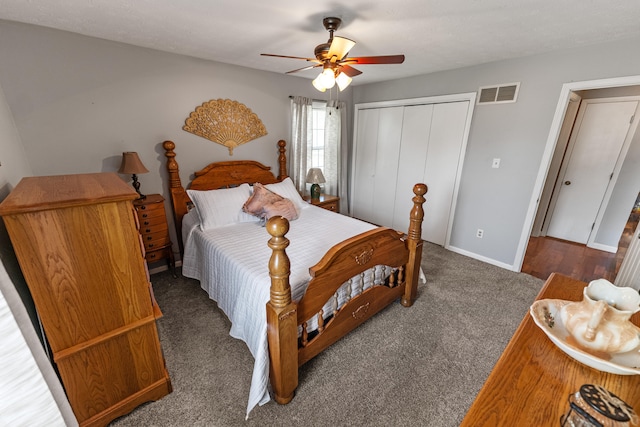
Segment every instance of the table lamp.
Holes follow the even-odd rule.
[[[310,168],[307,174],[306,178],[306,182],[312,184],[310,190],[312,200],[318,200],[320,196],[320,184],[326,182],[322,172],[320,168]]]
[[[133,183],[132,184],[134,188],[139,195],[139,199],[144,199],[146,196],[141,193],[139,189],[140,188],[140,184],[136,175],[149,172],[143,164],[139,158],[137,152],[123,152],[122,161],[120,168],[119,167],[118,173],[125,174],[131,174]]]

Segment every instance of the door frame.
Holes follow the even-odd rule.
[[[470,106],[467,111],[467,115],[460,154],[458,162],[453,192],[448,221],[444,248],[448,249],[452,230],[463,166],[470,131],[471,123],[476,102],[477,92],[464,93],[404,99],[363,103],[354,104],[354,127],[351,173],[353,173],[355,166],[355,160],[357,156],[357,148],[358,114],[360,110],[401,106],[405,107],[414,105],[435,104],[468,101]],[[352,179],[350,185],[351,194],[354,194],[354,183]],[[350,206],[349,212],[353,212],[353,206]]]
[[[566,83],[562,86],[554,115],[536,179],[526,216],[514,262],[513,271],[521,271],[528,242],[532,232],[535,217],[542,192],[547,176],[559,134],[561,129],[565,114],[569,101],[571,92],[587,90],[640,85],[640,75],[631,76],[576,82]]]
[[[596,242],[596,238],[621,170],[625,159],[636,131],[638,120],[634,120],[628,124],[627,131],[617,153],[617,158],[615,163],[610,171],[611,175],[601,199],[599,201],[599,206],[593,221],[593,225],[585,244],[588,247],[613,253],[617,253],[617,247],[612,247]],[[627,96],[585,99],[581,100],[574,126],[572,130],[566,150],[567,154],[563,159],[556,181],[554,192],[551,199],[556,202],[562,187],[562,183],[565,179],[564,175],[570,162],[573,150],[577,141],[577,134],[584,123],[584,117],[586,110],[588,104],[597,104],[627,102],[637,102],[636,108],[633,113],[633,117],[638,117],[638,111],[640,108],[640,96],[634,95]],[[549,208],[543,227],[547,236],[547,232],[555,211]],[[555,209],[555,202],[552,208]]]

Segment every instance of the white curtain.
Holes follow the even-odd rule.
[[[338,100],[332,100],[327,103],[325,119],[325,157],[324,162],[325,166],[324,175],[326,180],[324,192],[328,194],[337,195],[341,198],[340,207],[340,212],[344,214],[348,214],[347,185],[347,164],[348,158],[346,150],[348,149],[346,142],[346,126],[341,125],[346,122],[346,103]]]
[[[323,173],[325,181],[323,193],[340,196],[340,213],[348,214],[347,174],[348,166],[346,127],[341,125],[346,122],[346,102],[331,100],[326,104],[325,125],[325,153]],[[313,140],[312,130],[313,126],[313,99],[297,96],[292,98],[291,106],[292,110],[292,130],[291,147],[289,157],[289,174],[299,191],[304,195],[306,190],[306,174],[311,164],[311,156]]]
[[[289,165],[289,169],[288,173],[300,193],[305,195],[306,181],[306,175],[311,162],[312,130],[312,108],[313,100],[305,97],[297,96],[292,98],[291,104],[292,114],[292,132],[290,150],[288,155]]]

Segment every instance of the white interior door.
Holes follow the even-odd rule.
[[[375,193],[374,185],[377,139],[378,139],[378,125],[380,109],[366,109],[359,112],[356,128],[358,139],[354,151],[352,183],[353,187],[350,195],[351,201],[351,214],[355,217],[367,221],[372,221],[370,214],[373,209],[373,204]]]
[[[426,198],[428,213],[425,218],[422,234],[424,240],[444,246],[446,241],[454,196],[455,185],[459,170],[459,166],[464,155],[462,148],[464,139],[469,101],[460,102],[436,104],[434,109],[426,163],[423,176],[423,181],[429,188]]]
[[[568,160],[562,167],[557,184],[559,191],[557,201],[550,220],[547,235],[565,240],[586,244],[589,238],[631,124],[631,120],[639,101],[624,101],[612,102],[600,100],[584,100],[580,108],[575,129],[570,140],[566,156]]]
[[[393,223],[394,205],[396,196],[397,178],[400,150],[400,145],[402,133],[403,106],[380,109],[379,117],[375,169],[373,182],[375,193],[370,217],[372,223],[388,226]]]
[[[403,107],[392,107],[390,108],[368,109],[359,112],[357,127],[358,135],[354,157],[353,184],[351,198],[353,202],[351,211],[354,217],[380,225],[391,226],[393,220],[398,164],[402,126]]]
[[[401,147],[399,161],[397,169],[398,173],[393,222],[390,226],[397,230],[406,231],[409,226],[409,214],[412,208],[413,186],[417,183],[422,181],[422,172],[426,167],[433,110],[433,104],[423,105],[407,106],[404,110]],[[428,220],[428,214],[424,220]]]

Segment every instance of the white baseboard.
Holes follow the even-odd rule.
[[[617,253],[618,248],[616,247],[606,245],[597,243],[593,243],[587,244],[587,247],[612,253]]]
[[[512,271],[517,271],[514,266],[486,257],[452,246],[448,246],[446,249],[469,257],[474,259]]]

